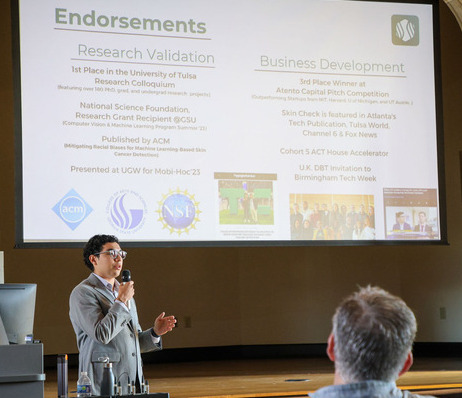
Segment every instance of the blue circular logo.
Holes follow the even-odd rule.
[[[109,201],[107,209],[110,223],[118,230],[122,232],[134,232],[140,229],[144,224],[146,209],[146,204],[140,195],[135,192],[127,190],[123,190],[114,194]]]
[[[177,229],[182,229],[187,227],[193,223],[196,213],[195,205],[191,199],[187,196],[183,194],[173,194],[166,198],[162,206],[162,216],[166,223],[171,227]]]
[[[80,223],[86,216],[86,206],[83,200],[76,196],[69,196],[63,199],[59,207],[59,212],[63,220],[70,223]]]

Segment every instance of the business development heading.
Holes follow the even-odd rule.
[[[377,73],[393,73],[402,74],[406,73],[405,67],[404,63],[370,62],[364,62],[353,59],[345,61],[346,60],[336,60],[321,58],[319,60],[309,59],[294,59],[286,56],[280,57],[272,57],[265,55],[260,55],[260,66],[264,68],[273,67],[271,68],[293,69],[304,70],[309,69],[314,70],[344,72],[354,72],[362,74]]]

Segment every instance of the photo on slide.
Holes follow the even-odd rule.
[[[273,190],[273,181],[276,175],[252,174],[222,173],[218,173],[219,222],[220,225],[274,225]]]
[[[292,240],[375,240],[375,220],[374,195],[313,194],[290,194],[290,235]]]
[[[386,235],[387,239],[394,240],[420,240],[439,239],[438,211],[437,204],[437,189],[384,188],[384,207]]]

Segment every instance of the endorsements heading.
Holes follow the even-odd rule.
[[[85,14],[74,12],[69,12],[64,8],[55,8],[55,21],[57,24],[107,28],[132,29],[145,31],[166,32],[205,34],[207,30],[205,22],[197,22],[191,18],[187,21],[175,20],[165,20],[146,18],[142,18],[100,14],[93,10]]]

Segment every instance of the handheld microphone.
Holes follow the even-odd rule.
[[[131,272],[128,270],[126,269],[122,271],[122,284],[123,284],[127,283],[131,281]],[[130,311],[130,300],[127,301],[127,306]]]

